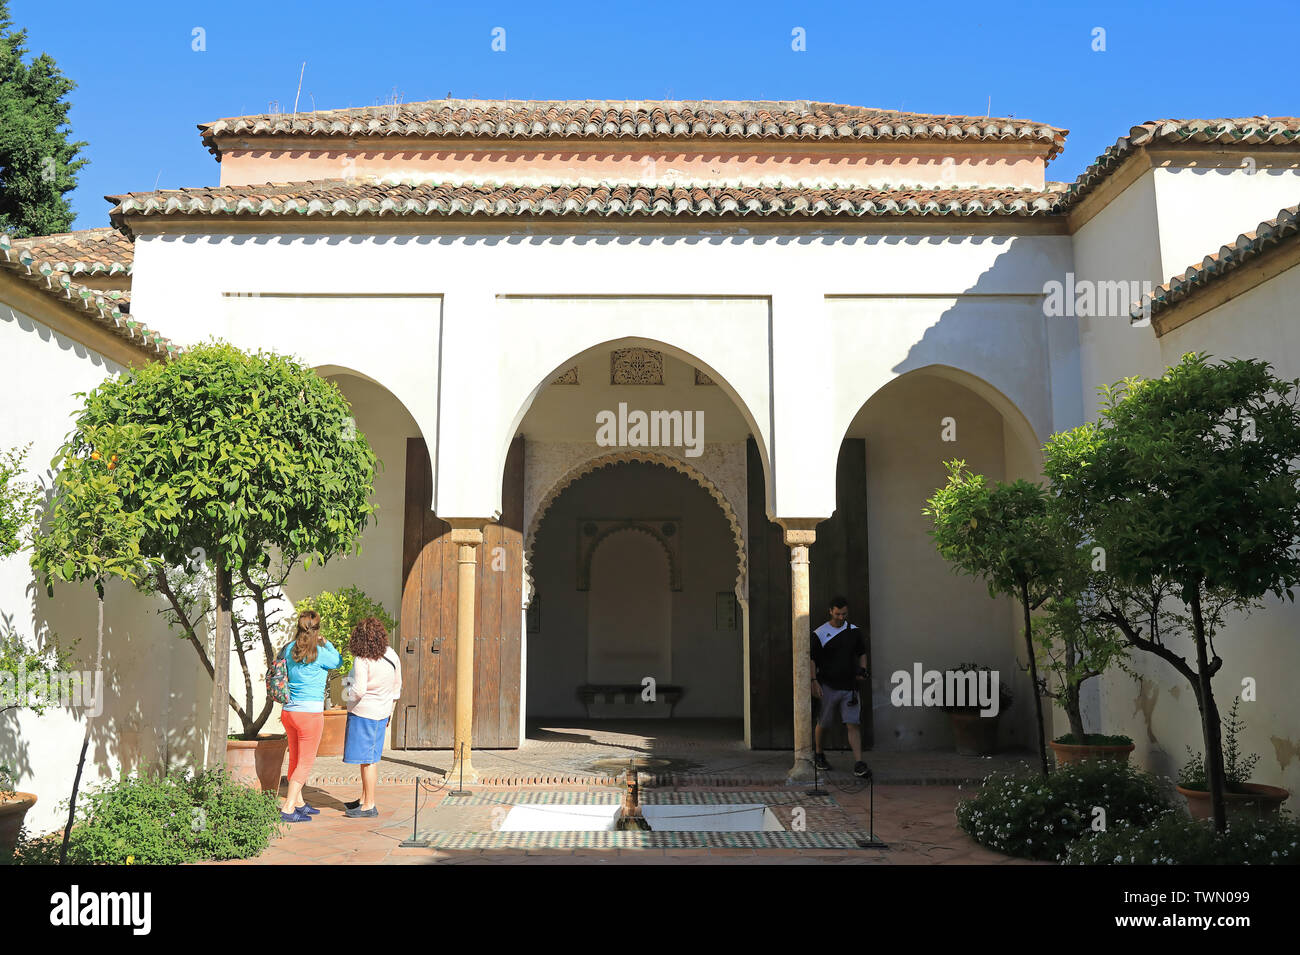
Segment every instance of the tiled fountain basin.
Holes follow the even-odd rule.
[[[715,805],[661,805],[650,804],[641,806],[643,815],[653,831],[696,832],[776,832],[785,831],[775,814],[765,804]],[[571,832],[616,831],[621,810],[618,804],[607,805],[515,805],[505,817],[498,831],[509,832]]]

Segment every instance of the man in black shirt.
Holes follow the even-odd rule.
[[[862,759],[860,721],[860,696],[857,684],[867,676],[866,644],[860,629],[847,622],[847,599],[837,594],[831,601],[828,621],[813,631],[810,646],[812,663],[813,695],[821,701],[821,712],[815,731],[815,764],[819,770],[828,771],[832,769],[823,752],[824,728],[832,725],[837,717],[844,722],[855,761],[854,774],[860,777],[870,776],[870,770]]]

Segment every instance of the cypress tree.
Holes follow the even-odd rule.
[[[69,142],[68,114],[71,104],[65,99],[76,84],[63,75],[50,55],[43,53],[25,63],[27,31],[14,28],[8,8],[8,0],[0,0],[0,231],[18,237],[68,231],[75,216],[65,195],[76,187],[76,173],[88,160],[76,157],[84,142]]]

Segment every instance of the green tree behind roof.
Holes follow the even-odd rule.
[[[68,231],[75,216],[65,195],[76,187],[76,172],[88,161],[76,155],[86,143],[69,141],[68,114],[71,105],[65,98],[77,85],[62,74],[52,57],[44,53],[25,63],[27,31],[14,28],[8,8],[8,0],[0,0],[0,232],[20,237]]]

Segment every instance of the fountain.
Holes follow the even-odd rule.
[[[626,771],[626,787],[616,826],[616,831],[650,831],[651,827],[642,812],[639,797],[639,783],[636,769],[631,764]]]

